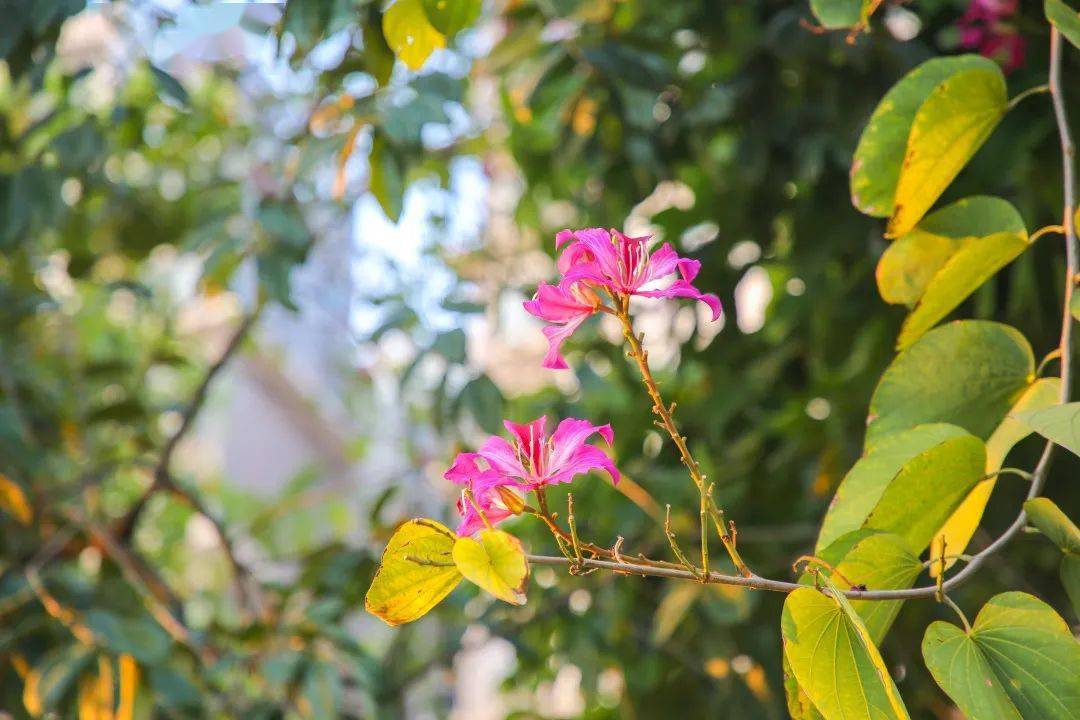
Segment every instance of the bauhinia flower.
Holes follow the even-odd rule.
[[[1018,29],[1008,20],[1018,11],[1018,0],[972,0],[958,24],[960,30],[962,47],[974,50],[998,62],[1007,73],[1024,65],[1026,44]]]
[[[723,310],[716,295],[701,292],[692,283],[700,269],[700,261],[679,257],[670,244],[665,243],[653,252],[649,248],[650,236],[630,237],[616,230],[590,228],[576,231],[564,230],[556,235],[556,248],[564,247],[557,263],[562,276],[556,286],[542,283],[533,299],[524,303],[525,309],[535,316],[552,324],[543,329],[549,343],[549,351],[543,362],[544,367],[562,369],[568,367],[560,353],[561,344],[589,317],[604,308],[603,294],[616,299],[637,296],[655,298],[690,298],[704,302],[712,312],[712,320],[718,320]]]
[[[464,487],[457,508],[463,518],[456,532],[463,536],[471,535],[484,527],[484,517],[492,525],[520,512],[524,493],[558,483],[568,483],[578,475],[597,469],[607,472],[615,484],[621,475],[612,461],[600,448],[585,442],[597,433],[610,445],[614,439],[610,425],[596,426],[586,420],[571,418],[563,419],[549,437],[546,431],[547,417],[541,417],[527,424],[503,422],[511,436],[511,441],[497,435],[487,439],[476,453],[460,453],[443,477]]]

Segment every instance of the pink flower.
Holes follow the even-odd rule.
[[[546,432],[546,416],[525,425],[504,421],[513,441],[497,436],[489,437],[476,453],[460,453],[444,477],[471,490],[476,506],[463,496],[457,504],[463,519],[457,530],[459,535],[470,535],[485,526],[477,508],[494,524],[514,514],[500,494],[507,491],[521,493],[557,483],[569,483],[575,476],[597,469],[605,470],[614,482],[618,482],[620,475],[612,460],[598,447],[585,443],[593,434],[599,434],[609,445],[614,441],[610,425],[596,426],[585,420],[570,418],[562,420],[550,438]]]
[[[528,312],[553,324],[543,330],[549,342],[549,351],[543,362],[544,367],[560,369],[568,367],[559,352],[563,342],[591,315],[600,310],[604,304],[598,290],[619,298],[635,295],[653,298],[689,298],[703,301],[712,310],[712,320],[718,320],[723,310],[716,295],[703,293],[692,284],[700,269],[700,262],[678,256],[670,244],[665,243],[652,253],[648,246],[650,236],[630,237],[616,230],[607,231],[598,227],[575,231],[565,230],[556,235],[556,248],[564,247],[557,264],[562,276],[557,286],[541,284],[534,298],[523,305]],[[665,286],[660,282],[673,276],[677,276]]]
[[[1024,65],[1026,44],[1016,27],[1007,21],[1018,9],[1018,0],[972,0],[958,24],[962,47],[973,50],[998,62],[1007,73]]]

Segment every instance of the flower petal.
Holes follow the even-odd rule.
[[[562,325],[548,325],[541,330],[549,342],[549,349],[542,362],[542,367],[550,369],[565,369],[569,367],[560,352],[562,345],[584,321],[587,318],[582,318],[568,322]]]
[[[657,290],[639,290],[633,294],[641,296],[655,298],[674,298],[678,297],[695,299],[704,302],[712,312],[712,321],[718,320],[722,314],[722,307],[718,297],[713,294],[703,293],[687,281],[680,279],[665,288]]]
[[[496,436],[492,436],[487,439],[479,449],[477,454],[487,462],[491,469],[503,476],[512,479],[525,479],[527,475],[514,449],[506,439]]]
[[[478,476],[481,472],[475,461],[480,457],[475,453],[459,453],[451,466],[444,474],[444,478],[457,484],[467,484]]]

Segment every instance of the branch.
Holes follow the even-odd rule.
[[[1072,320],[1070,308],[1074,289],[1080,278],[1080,253],[1074,221],[1076,209],[1075,146],[1070,133],[1061,83],[1061,62],[1062,42],[1060,32],[1053,26],[1051,34],[1049,86],[1062,149],[1064,198],[1062,228],[1066,249],[1066,272],[1060,340],[1057,352],[1061,362],[1061,387],[1059,403],[1069,403],[1071,386]],[[971,556],[963,569],[940,584],[897,590],[848,589],[841,592],[850,599],[869,600],[899,600],[942,597],[974,576],[981,567],[1024,529],[1028,514],[1022,509],[1009,527],[983,550]],[[805,586],[795,583],[764,578],[751,574],[740,576],[717,573],[697,574],[681,568],[586,558],[580,565],[586,568],[605,569],[620,573],[684,579],[786,593]],[[623,322],[626,337],[632,348],[631,355],[638,363],[662,424],[671,434],[696,482],[700,482],[686,450],[648,372],[647,357],[629,325],[629,319],[624,306],[617,314]],[[1044,487],[1055,445],[1048,441],[1032,475],[1027,499],[1038,497]],[[569,564],[568,559],[548,556],[527,555],[532,564],[555,565]]]
[[[252,312],[243,319],[229,340],[221,356],[207,371],[184,411],[180,427],[166,442],[154,471],[154,478],[150,486],[118,525],[117,536],[125,542],[129,540],[148,501],[158,490],[167,490],[185,502],[212,524],[233,571],[236,584],[242,603],[257,614],[261,614],[264,607],[255,589],[251,572],[239,561],[231,540],[221,520],[211,513],[198,495],[175,480],[170,469],[172,459],[177,447],[193,426],[196,418],[206,402],[211,384],[237,352],[259,317],[263,306],[261,302]]]

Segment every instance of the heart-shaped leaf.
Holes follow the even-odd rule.
[[[865,214],[878,217],[887,217],[893,214],[897,187],[913,123],[920,108],[931,94],[943,81],[960,72],[973,69],[992,70],[996,68],[992,60],[976,55],[965,55],[932,59],[921,64],[896,83],[878,104],[859,140],[851,170],[851,195],[854,206]]]
[[[921,424],[943,422],[958,425],[977,437],[986,439],[993,433],[1010,409],[1034,380],[1034,359],[1030,345],[1017,330],[1002,324],[988,321],[969,320],[949,323],[929,332],[897,356],[879,381],[871,400],[866,443],[868,451],[889,435]]]
[[[828,587],[823,591],[807,588],[800,588],[790,593],[784,603],[781,625],[785,656],[798,685],[825,719],[864,718],[907,720],[907,711],[878,651],[858,615],[842,595]]]
[[[947,622],[937,621],[928,626],[922,645],[924,659],[934,678],[967,717],[980,719],[1066,720],[1080,718],[1080,647],[1064,621],[1052,608],[1033,596],[1019,592],[1007,592],[991,598],[979,613],[969,633]]]
[[[454,563],[453,554],[456,537],[450,530],[436,521],[425,519],[413,519],[401,525],[392,536],[385,550],[379,567],[365,598],[365,609],[392,626],[413,621],[424,615],[436,605],[460,582],[461,574]]]
[[[453,548],[453,559],[462,575],[494,596],[511,604],[522,605],[526,600],[524,589],[529,570],[523,547],[517,538],[501,530],[490,529],[479,532],[476,539],[467,537],[458,538]]]
[[[990,135],[1006,111],[1008,104],[1004,77],[999,67],[994,66],[967,70],[956,73],[936,86],[919,108],[912,123],[894,199],[894,211],[887,230],[888,237],[898,237],[908,232],[915,226]]]

